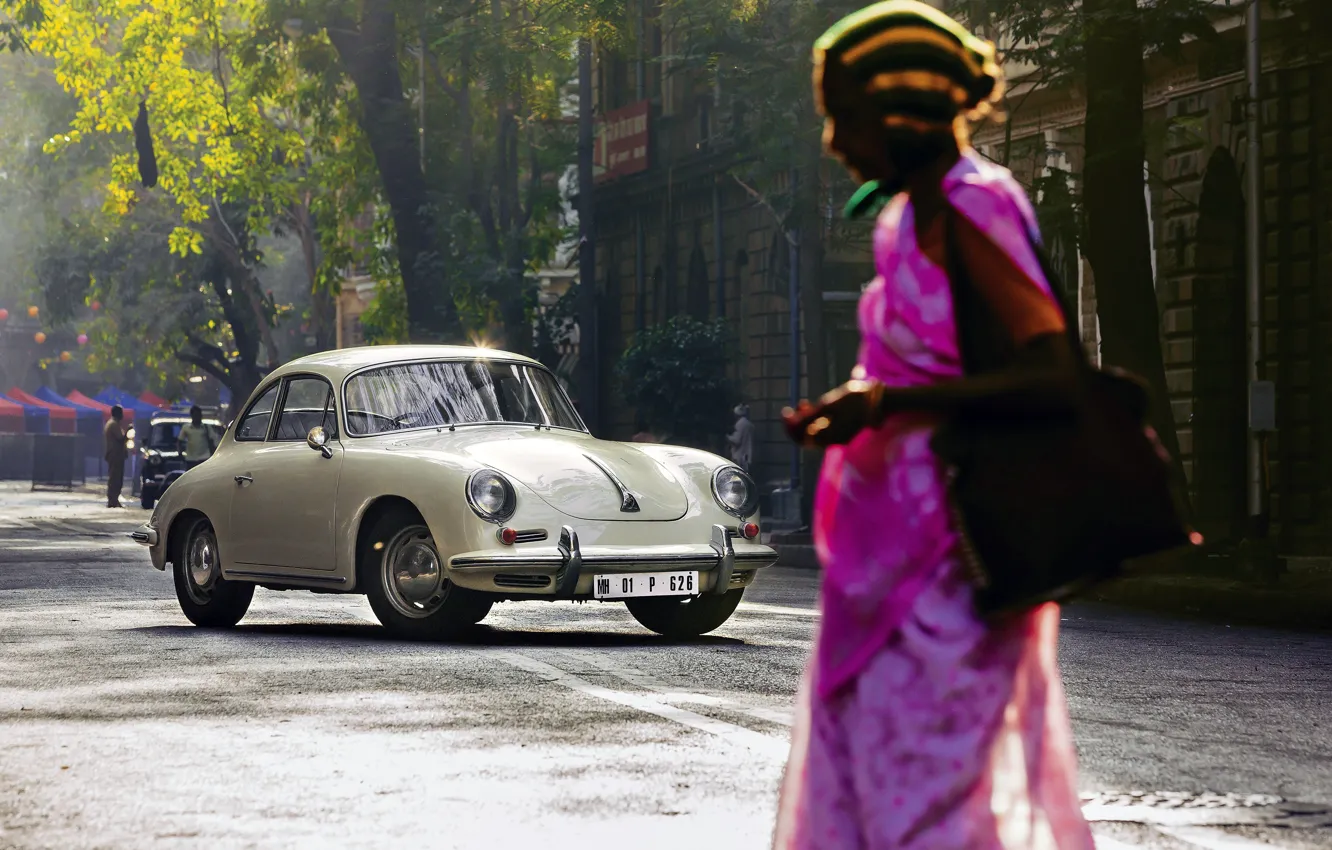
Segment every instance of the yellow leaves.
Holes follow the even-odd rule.
[[[122,182],[118,180],[114,180],[106,185],[107,194],[104,204],[104,209],[117,215],[127,215],[134,205],[136,198],[135,193]]]
[[[197,255],[202,253],[203,234],[199,232],[185,227],[176,227],[168,237],[168,246],[172,253],[184,257],[192,253]]]

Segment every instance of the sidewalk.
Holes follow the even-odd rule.
[[[105,507],[106,487],[105,482],[93,482],[67,490],[33,490],[29,482],[15,481],[0,482],[0,517],[31,518],[65,518],[76,515],[103,518],[121,517],[126,521],[142,522],[148,512],[142,510],[136,498],[130,499],[128,492],[122,495],[123,509],[113,509]]]
[[[1288,558],[1288,570],[1275,585],[1267,586],[1255,581],[1218,574],[1197,574],[1159,568],[1149,572],[1142,569],[1097,588],[1081,599],[1103,604],[1228,624],[1309,630],[1332,630],[1332,558]],[[769,543],[779,552],[779,566],[816,570],[820,568],[809,532],[770,535]]]

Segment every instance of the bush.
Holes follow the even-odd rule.
[[[641,331],[616,365],[616,374],[626,401],[633,405],[658,436],[679,443],[702,447],[714,446],[733,426],[733,409],[739,399],[737,389],[727,376],[727,365],[733,350],[730,332],[723,320],[704,322],[687,316],[677,316],[664,323]]]

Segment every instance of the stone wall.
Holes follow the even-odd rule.
[[[1197,66],[1183,63],[1157,70],[1145,95],[1148,112],[1147,164],[1162,339],[1171,403],[1199,527],[1212,542],[1235,543],[1248,531],[1245,464],[1247,420],[1244,173],[1247,166],[1243,116],[1244,80],[1241,71],[1202,80]],[[1265,376],[1277,383],[1278,431],[1267,443],[1267,459],[1271,485],[1272,533],[1284,553],[1322,555],[1332,549],[1332,396],[1326,388],[1332,375],[1332,193],[1332,91],[1332,62],[1296,63],[1274,51],[1267,56],[1263,102],[1263,278],[1265,317]],[[1081,167],[1081,103],[1070,94],[1049,93],[1037,98],[1028,113],[1015,116],[1010,151],[1032,146],[1063,147],[1075,174]],[[1091,352],[1096,349],[1095,280],[1084,261],[1079,314],[1083,341]],[[977,138],[994,149],[1004,134],[991,130]],[[1013,163],[1020,180],[1033,176],[1025,158]]]

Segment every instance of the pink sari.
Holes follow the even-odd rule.
[[[829,450],[816,496],[815,542],[823,567],[822,616],[813,659],[800,694],[801,705],[781,800],[774,847],[784,850],[1048,850],[1090,850],[1094,846],[1077,801],[1075,754],[1055,655],[1059,617],[1058,606],[1046,605],[999,629],[978,619],[954,557],[956,541],[947,513],[941,467],[928,446],[935,422],[921,416],[898,416],[840,449]],[[948,279],[918,248],[910,202],[904,195],[885,209],[876,226],[874,249],[877,276],[860,301],[859,315],[862,340],[860,366],[868,376],[896,386],[922,385],[961,377]],[[947,175],[943,185],[953,205],[1011,257],[1034,284],[1049,291],[1023,231],[1037,228],[1031,206],[1009,173],[968,152]]]

